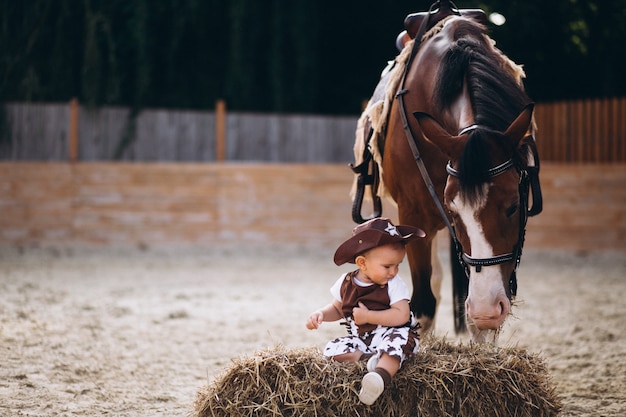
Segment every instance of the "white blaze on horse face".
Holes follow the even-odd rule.
[[[500,267],[495,266],[491,267],[482,267],[481,272],[476,272],[476,267],[470,267],[470,276],[468,294],[466,302],[466,313],[479,330],[499,328],[510,309],[510,305],[504,289]],[[457,194],[453,200],[457,213],[464,225],[471,245],[471,258],[492,258],[495,254],[492,246],[488,241],[483,230],[482,226],[478,220],[481,210],[486,206],[490,183],[485,183],[480,194],[482,197],[474,204],[470,204]]]
[[[481,198],[477,200],[475,204],[471,204],[463,199],[458,193],[452,201],[453,204],[466,229],[471,246],[471,256],[477,258],[484,258],[493,256],[493,248],[486,239],[481,225],[478,220],[478,215],[485,206],[487,202],[487,197],[490,185],[489,183],[485,183],[480,194]]]

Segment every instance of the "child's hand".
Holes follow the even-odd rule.
[[[370,310],[361,302],[359,302],[357,307],[353,307],[353,318],[356,324],[359,325],[367,324],[369,323],[368,318],[368,314]]]
[[[323,321],[323,312],[318,310],[310,315],[307,321],[306,325],[307,329],[311,330],[318,329],[320,325]]]

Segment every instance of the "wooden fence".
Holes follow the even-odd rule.
[[[335,117],[326,116],[263,114],[227,112],[223,103],[218,104],[216,111],[145,110],[132,118],[129,109],[110,107],[91,109],[80,107],[74,100],[71,104],[8,104],[4,106],[4,128],[0,133],[0,160],[65,161],[205,162],[220,161],[304,162],[315,163],[351,162],[357,116]],[[535,116],[538,126],[537,141],[542,161],[567,162],[626,162],[626,98],[616,99],[590,100],[537,104]]]
[[[547,161],[572,162],[626,162],[626,98],[613,98],[597,100],[585,100],[537,104],[535,116],[538,127],[536,138],[541,158]]]
[[[0,169],[0,245],[63,244],[152,247],[177,245],[216,246],[227,244],[318,244],[332,248],[344,239],[353,226],[349,193],[353,175],[346,165],[336,164],[149,163],[46,163],[2,162]],[[525,248],[543,248],[588,251],[608,250],[626,252],[626,164],[575,164],[547,163],[542,166],[541,177],[544,194],[544,212],[529,219]],[[395,208],[385,203],[384,215],[397,219]]]
[[[133,118],[128,108],[105,107],[98,109],[76,108],[71,104],[6,104],[5,108],[6,128],[0,134],[0,160],[53,161],[96,161],[183,162],[242,161],[321,163],[352,161],[357,117],[267,114],[224,112],[161,110],[144,110]]]

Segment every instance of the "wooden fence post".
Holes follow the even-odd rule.
[[[220,99],[216,103],[215,117],[216,119],[216,160],[220,162],[226,160],[226,106],[225,101]]]
[[[68,153],[69,161],[73,163],[78,161],[78,128],[79,110],[79,106],[77,98],[72,98],[70,101],[69,133]]]

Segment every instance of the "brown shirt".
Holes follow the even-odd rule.
[[[363,287],[354,282],[354,278],[358,272],[358,270],[347,274],[341,286],[340,292],[342,300],[342,312],[345,318],[352,318],[352,312],[354,307],[358,306],[359,302],[363,303],[368,309],[378,311],[390,308],[390,301],[388,289],[388,285],[379,285],[375,284]],[[359,334],[374,330],[378,325],[373,324],[358,325],[358,330]]]

